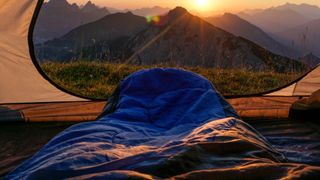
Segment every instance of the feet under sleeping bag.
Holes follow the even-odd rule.
[[[103,113],[96,121],[78,124],[69,128],[55,137],[36,154],[7,175],[6,179],[56,179],[71,178],[88,179],[92,178],[113,179],[124,179],[129,177],[152,178],[164,178],[171,177],[197,170],[234,168],[259,163],[276,163],[285,161],[284,157],[279,153],[253,128],[239,119],[236,113],[207,79],[193,73],[176,69],[152,69],[137,72],[124,79],[110,100]]]

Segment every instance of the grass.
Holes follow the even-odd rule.
[[[102,62],[77,61],[75,62],[65,63],[49,62],[41,64],[42,68],[47,75],[59,85],[68,90],[80,95],[96,98],[108,98],[122,79],[134,72],[143,69],[157,67],[161,67],[161,65],[157,66],[142,66],[123,64],[117,64]],[[237,95],[258,93],[273,89],[284,85],[296,79],[301,74],[295,73],[258,72],[253,72],[242,69],[237,70],[233,69],[204,68],[198,67],[182,67],[182,68],[199,74],[209,79],[222,94],[227,95]]]

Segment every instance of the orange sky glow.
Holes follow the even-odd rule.
[[[320,6],[320,0],[90,0],[94,3],[100,6],[104,6],[111,7],[119,9],[134,9],[144,7],[160,6],[163,7],[173,8],[177,6],[181,6],[186,8],[190,11],[204,15],[210,15],[217,14],[225,12],[231,12],[235,13],[241,11],[245,9],[253,9],[266,8],[283,4],[287,2],[299,4],[304,3]],[[67,0],[71,3],[84,4],[89,0]]]

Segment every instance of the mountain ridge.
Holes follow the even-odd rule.
[[[297,12],[293,10],[289,9],[280,10],[275,8],[268,8],[268,9],[261,11],[256,12],[258,13],[252,14],[247,14],[243,12],[238,14],[242,19],[244,19],[253,24],[264,30],[265,32],[270,33],[274,33],[283,31],[291,28],[305,23],[309,21],[311,19],[309,19]]]
[[[237,37],[232,34],[221,29],[213,26],[204,20],[191,14],[185,9],[181,7],[177,7],[169,12],[167,15],[161,16],[159,20],[148,24],[145,20],[145,27],[135,34],[128,37],[123,37],[120,41],[112,42],[117,47],[111,47],[110,41],[106,40],[97,41],[94,45],[86,47],[79,52],[73,52],[76,59],[80,58],[79,54],[81,54],[81,58],[98,59],[102,59],[123,62],[146,65],[151,64],[171,64],[193,66],[232,68],[245,68],[258,71],[269,69],[281,72],[292,70],[291,65],[301,70],[305,68],[299,62],[274,54],[244,38]],[[47,50],[55,44],[52,41],[45,44]],[[63,51],[65,47],[57,47],[57,49]],[[128,16],[136,16],[131,13],[127,13]],[[41,57],[41,50],[37,55]],[[104,18],[112,16],[109,15]]]
[[[70,4],[65,0],[52,0],[48,2],[44,2],[40,11],[39,16],[36,23],[34,33],[34,40],[35,44],[44,42],[51,39],[60,37],[65,34],[72,29],[82,24],[97,20],[106,15],[110,13],[107,9],[98,7],[89,0],[81,9],[76,3]]]
[[[296,56],[296,52],[286,47],[272,38],[260,28],[243,19],[236,15],[231,13],[225,13],[224,15],[220,16],[206,18],[207,21],[213,25],[220,28],[232,33],[233,34],[237,36],[240,36],[249,40],[269,50],[274,53],[284,56],[290,57],[294,57]]]
[[[282,32],[276,33],[275,32],[275,37],[279,39],[279,41],[281,41],[288,46],[292,46],[299,51],[302,56],[306,54],[311,53],[315,54],[316,56],[320,56],[320,18],[304,24],[287,30]]]

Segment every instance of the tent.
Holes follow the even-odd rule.
[[[10,103],[41,102],[64,101],[84,101],[84,99],[70,94],[63,91],[56,85],[43,73],[38,65],[37,65],[34,53],[32,38],[33,34],[33,29],[38,12],[42,2],[29,0],[23,1],[12,0],[8,1],[2,1],[0,5],[0,15],[7,18],[1,22],[0,27],[1,36],[0,34],[1,49],[0,53],[1,61],[1,78],[0,103]]]
[[[39,122],[62,121],[85,121],[96,120],[103,110],[106,105],[111,103],[104,100],[94,100],[79,96],[60,87],[47,76],[41,69],[36,61],[34,53],[34,47],[32,39],[34,26],[43,1],[29,0],[0,1],[0,14],[3,18],[0,23],[0,121],[11,122]],[[292,104],[300,98],[307,97],[320,88],[320,66],[318,66],[300,78],[284,87],[268,92],[247,96],[235,96],[227,97],[227,100],[242,118],[251,119],[272,119],[287,118]],[[282,165],[283,169],[287,170],[299,167],[314,169],[313,167],[290,164]],[[264,146],[267,151],[272,151],[268,144],[264,141],[262,137],[258,136],[257,140]],[[262,168],[272,168],[270,165],[260,164]],[[244,129],[251,131],[249,126],[243,124]],[[228,119],[223,122],[227,123],[233,119]],[[302,131],[309,131],[308,126]],[[250,167],[242,167],[256,171]],[[231,170],[226,172],[231,173]]]
[[[262,166],[269,169],[265,177],[274,178],[288,178],[292,176],[303,178],[314,178],[320,175],[320,167],[291,164],[280,164],[288,161],[286,157],[272,146],[264,137],[248,124],[240,120],[236,112],[215,89],[213,85],[206,79],[190,72],[176,69],[151,69],[137,72],[129,76],[122,82],[97,121],[77,124],[65,130],[54,138],[37,153],[6,176],[9,179],[21,179],[25,178],[36,179],[46,178],[49,174],[52,179],[78,178],[91,179],[101,178],[110,179],[124,179],[138,177],[145,179],[170,178],[178,175],[182,176],[189,176],[184,173],[199,173],[199,170],[204,169],[212,173],[211,178],[217,177],[216,169],[236,171],[238,167],[243,167],[245,171],[251,171],[250,176],[238,173],[243,177],[259,177]],[[309,156],[309,160],[317,161],[317,157]],[[285,173],[279,173],[279,170],[286,168]],[[228,177],[227,173],[218,177],[224,178]],[[163,86],[163,84],[170,84],[170,86]],[[250,168],[244,166],[251,164]]]

